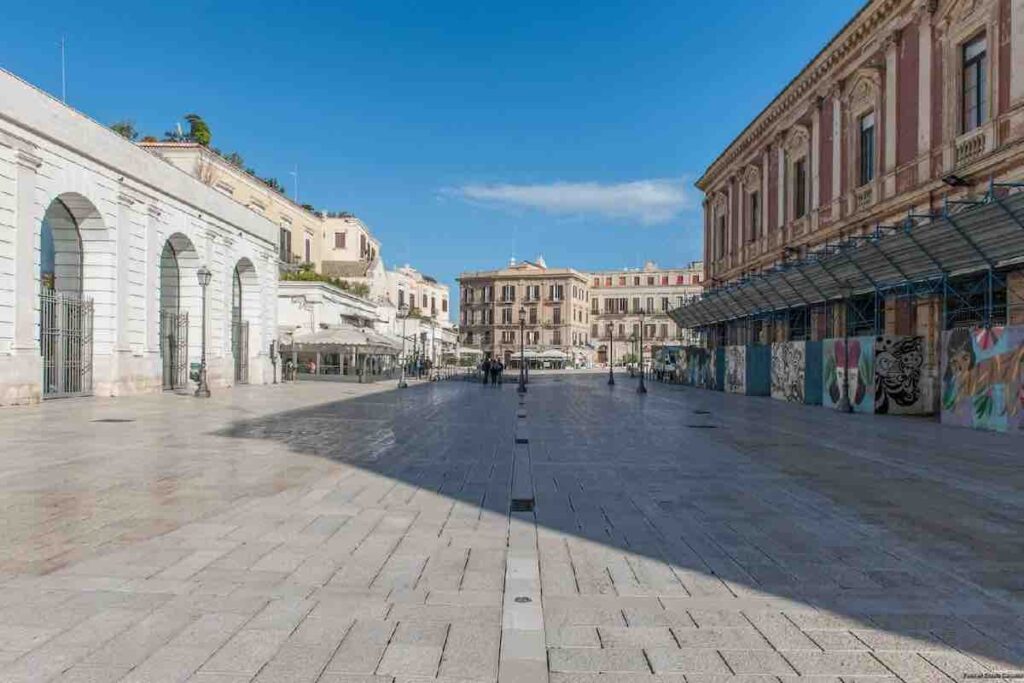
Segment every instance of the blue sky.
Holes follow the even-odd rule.
[[[215,147],[241,153],[248,165],[293,187],[289,171],[298,164],[300,200],[325,209],[352,211],[365,220],[380,239],[388,266],[408,262],[454,287],[457,273],[542,254],[549,264],[589,268],[637,266],[647,259],[675,266],[701,257],[699,197],[691,182],[857,10],[862,0],[735,0],[729,3],[624,0],[497,3],[465,2],[189,2],[172,3],[54,2],[12,3],[4,11],[0,65],[53,94],[60,91],[59,39],[68,35],[68,103],[103,123],[130,118],[143,133],[162,134],[189,112],[201,113],[212,128]]]

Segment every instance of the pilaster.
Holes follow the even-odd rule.
[[[36,213],[35,194],[37,173],[43,159],[27,149],[19,149],[15,152],[16,174],[15,191],[16,195],[15,210],[16,239],[15,252],[15,317],[13,350],[18,351],[30,351],[38,353],[39,343],[37,331],[39,306],[38,247],[40,220]]]

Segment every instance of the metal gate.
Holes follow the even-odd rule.
[[[43,363],[43,398],[52,398],[91,395],[92,391],[93,367],[93,300],[44,288],[41,293],[40,340]]]
[[[235,378],[235,382],[239,384],[248,383],[249,369],[249,325],[248,321],[240,321],[232,324],[232,351],[234,358]]]
[[[189,360],[188,353],[188,313],[180,314],[174,311],[162,311],[161,316],[160,330],[161,355],[163,371],[163,378],[162,385],[165,390],[173,390],[186,388],[188,383]]]

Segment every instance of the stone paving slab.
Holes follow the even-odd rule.
[[[900,418],[839,415],[816,409],[655,384],[642,399],[625,378],[611,389],[596,375],[538,377],[521,404],[513,383],[496,389],[458,382],[411,386],[305,384],[225,390],[207,402],[171,395],[60,402],[0,412],[0,436],[19,447],[0,456],[0,591],[0,681],[325,681],[329,683],[421,681],[744,683],[874,683],[959,680],[1024,668],[1024,619],[1016,575],[1024,566],[1024,474],[1019,467],[1019,441]],[[700,408],[717,430],[688,430],[685,416]],[[534,498],[534,511],[508,512],[519,491]],[[95,423],[112,416],[133,422]]]

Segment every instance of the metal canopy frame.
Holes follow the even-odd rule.
[[[796,308],[810,309],[817,305],[874,295],[874,329],[879,330],[880,304],[886,297],[909,298],[942,295],[944,327],[957,326],[959,320],[971,320],[987,327],[1007,320],[1010,305],[1021,305],[1000,294],[1007,289],[1002,271],[1024,263],[1024,183],[991,183],[984,197],[977,200],[945,200],[940,211],[922,214],[909,213],[899,225],[878,225],[868,234],[827,241],[797,259],[789,259],[762,272],[706,290],[702,297],[670,312],[670,316],[682,327],[699,329],[723,323],[749,319],[774,320]],[[865,318],[865,310],[847,314]]]

